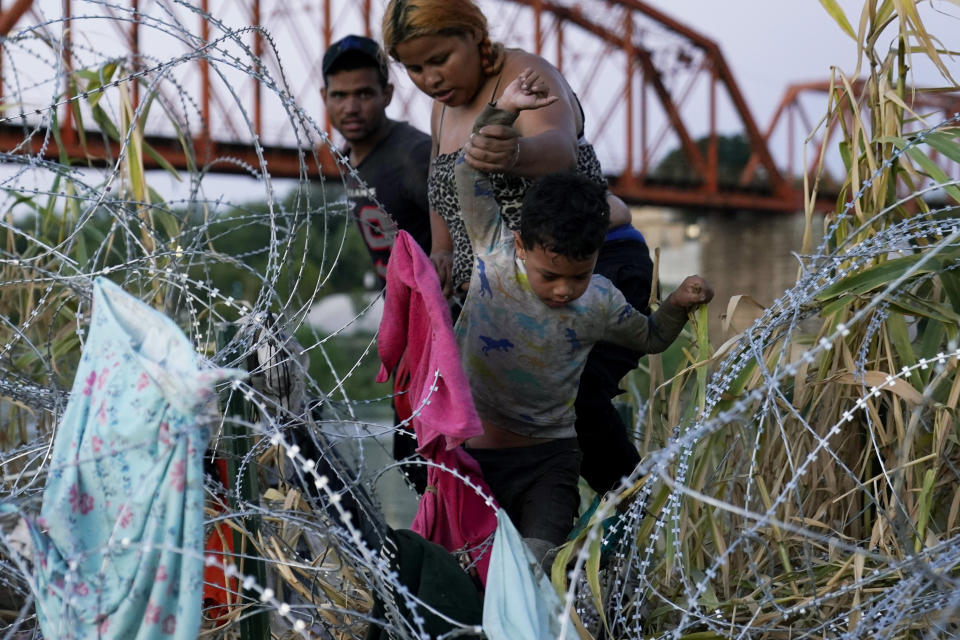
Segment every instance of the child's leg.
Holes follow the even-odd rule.
[[[533,480],[524,495],[518,529],[523,537],[545,540],[556,546],[563,544],[571,531],[579,512],[580,500],[578,485],[581,456],[575,438],[554,441],[535,447],[541,450],[538,460],[532,460],[529,469],[533,476]]]
[[[578,488],[580,454],[575,437],[548,441],[541,445],[500,449],[468,449],[469,453],[479,462],[486,480],[499,504],[505,510],[539,562],[549,549],[563,544],[572,529],[579,510],[580,498]]]

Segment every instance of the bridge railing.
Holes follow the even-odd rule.
[[[0,58],[4,110],[0,119],[0,149],[108,161],[117,154],[109,146],[123,142],[101,134],[106,118],[115,123],[134,122],[156,153],[145,158],[157,166],[188,167],[192,157],[212,171],[240,173],[265,169],[275,176],[298,176],[303,170],[301,156],[320,150],[309,171],[338,172],[333,157],[326,149],[326,135],[336,144],[321,101],[320,60],[329,43],[351,32],[379,37],[381,3],[364,0],[313,0],[296,4],[279,0],[198,0],[191,4],[138,0],[111,3],[88,0],[18,0],[0,14],[0,33],[7,36]],[[803,168],[792,164],[793,146],[807,134],[817,114],[793,125],[778,161],[771,144],[782,115],[798,109],[788,96],[770,125],[760,127],[718,45],[711,39],[638,0],[480,0],[496,40],[541,54],[561,70],[579,96],[586,115],[586,136],[594,143],[614,190],[630,201],[697,208],[795,210],[803,203],[795,179]],[[430,104],[395,63],[391,71],[397,90],[389,115],[428,129]],[[724,180],[720,154],[722,137],[740,134],[752,158],[737,180]],[[682,179],[658,168],[671,153],[685,165]],[[59,131],[52,141],[44,133],[51,124]]]

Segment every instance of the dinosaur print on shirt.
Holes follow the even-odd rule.
[[[507,352],[515,346],[510,340],[505,338],[501,339],[496,339],[486,336],[480,335],[479,338],[485,345],[481,350],[484,355],[486,355],[491,351],[500,351]]]

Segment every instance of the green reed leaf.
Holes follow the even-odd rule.
[[[919,275],[939,271],[960,258],[960,248],[951,247],[932,257],[919,253],[893,259],[855,273],[825,288],[817,295],[817,299],[824,302],[831,301],[842,295],[862,295],[882,287],[899,278],[923,260],[922,265],[914,271],[914,275]]]
[[[918,511],[916,524],[917,534],[914,547],[914,552],[920,552],[924,546],[926,530],[930,519],[932,502],[932,495],[936,477],[936,473],[934,469],[927,469],[924,474],[923,486],[920,494],[918,497]]]
[[[827,12],[847,35],[856,40],[857,36],[845,14],[839,4],[834,0],[820,0],[820,4],[825,8]]]
[[[939,185],[955,200],[960,202],[960,189],[956,185],[948,184],[954,180],[951,177],[920,149],[916,147],[911,147],[905,152],[927,175]]]
[[[926,135],[925,141],[929,146],[955,162],[960,163],[960,143],[958,143],[956,137],[960,130],[954,130],[958,133],[938,132]]]

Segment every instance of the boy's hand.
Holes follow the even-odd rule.
[[[689,309],[697,305],[709,303],[712,299],[714,295],[714,291],[707,281],[698,275],[686,277],[676,290],[671,293],[668,299],[672,304],[685,309]]]
[[[502,125],[487,125],[472,135],[464,147],[465,158],[468,164],[475,169],[488,172],[508,172],[514,169],[518,162],[520,153],[520,134],[514,127]],[[523,110],[536,109],[551,105],[559,99],[556,95],[549,95],[549,86],[539,73],[528,67],[522,72],[505,88],[504,92],[497,101],[496,107],[501,110],[516,113]]]
[[[540,75],[531,68],[525,68],[505,89],[502,95],[497,101],[497,107],[503,110],[517,112],[522,110],[543,108],[555,102],[559,99],[557,95],[549,96],[549,87]]]

